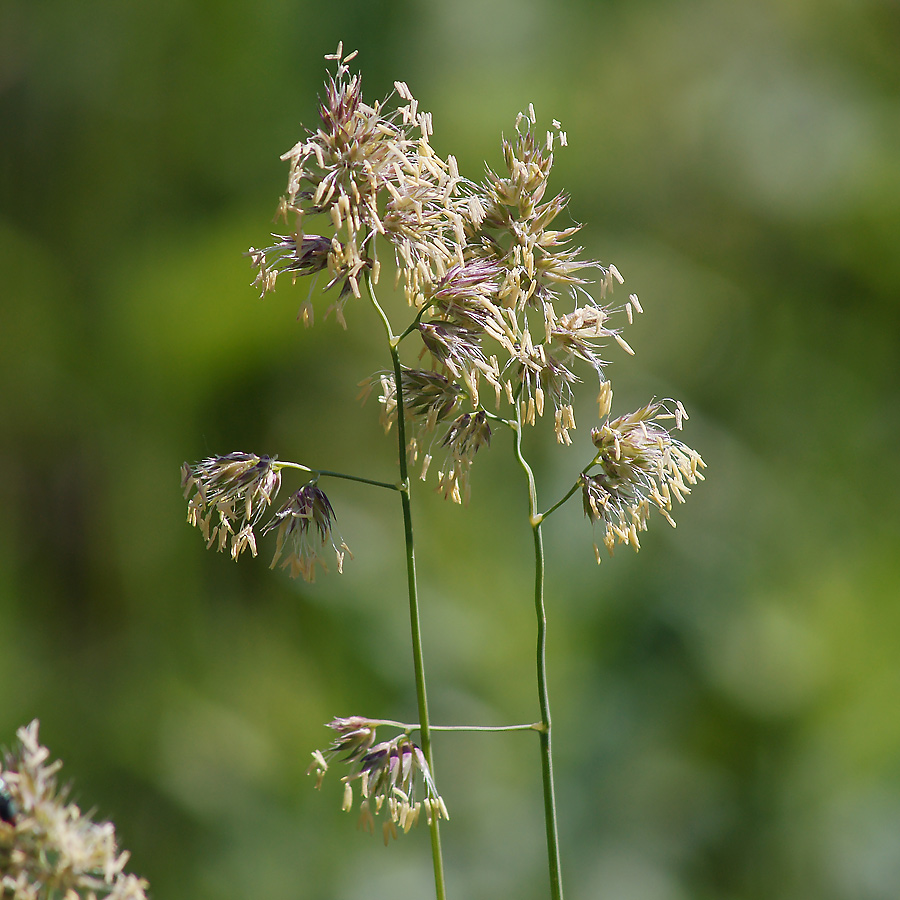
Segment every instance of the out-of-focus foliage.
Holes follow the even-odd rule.
[[[426,830],[385,849],[340,812],[340,787],[314,792],[305,767],[335,714],[415,718],[398,510],[378,492],[345,483],[328,485],[342,533],[356,554],[344,571],[300,586],[256,561],[208,553],[186,522],[178,481],[181,462],[241,449],[392,479],[393,438],[383,438],[374,404],[356,404],[357,382],[388,362],[365,304],[348,306],[346,334],[331,319],[306,332],[294,319],[308,288],[287,285],[260,302],[243,249],[263,245],[287,171],[278,159],[314,121],[328,51],[358,47],[367,97],[383,97],[400,78],[434,114],[434,145],[474,179],[499,162],[499,137],[530,100],[544,120],[561,119],[571,145],[556,156],[555,187],[570,192],[589,255],[617,264],[647,311],[627,333],[636,359],[608,351],[623,410],[653,395],[682,397],[691,415],[687,433],[710,466],[674,530],[655,522],[641,549],[594,566],[590,527],[575,500],[547,525],[550,663],[564,868],[572,898],[755,900],[895,898],[900,876],[900,524],[895,459],[900,430],[900,8],[884,0],[765,0],[759,3],[545,0],[319,4],[263,2],[12,0],[0,10],[0,736],[36,717],[84,805],[111,819],[157,898],[364,898],[431,891]],[[529,540],[521,479],[500,439],[473,469],[471,505],[460,510],[422,489],[415,499],[429,689],[435,721],[495,723],[535,719]],[[435,747],[438,784],[453,817],[444,830],[451,897],[546,897],[537,748],[528,734],[441,736]],[[544,502],[567,488],[577,455],[556,446],[532,440]]]

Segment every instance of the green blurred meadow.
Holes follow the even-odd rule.
[[[626,333],[636,358],[608,349],[618,413],[658,396],[681,397],[691,415],[684,437],[708,461],[707,480],[677,513],[677,531],[656,517],[638,555],[624,548],[597,568],[577,497],[546,525],[550,676],[565,881],[571,900],[893,900],[900,892],[900,528],[896,471],[900,426],[900,6],[892,0],[631,1],[517,0],[314,3],[222,0],[5,0],[0,22],[0,744],[34,717],[80,803],[111,819],[157,899],[431,897],[428,833],[424,827],[386,848],[341,811],[337,774],[317,793],[305,770],[335,714],[416,719],[397,500],[343,481],[327,487],[355,560],[310,586],[269,570],[270,540],[255,560],[209,553],[186,521],[178,474],[181,462],[241,448],[392,481],[394,437],[384,438],[374,402],[359,406],[357,382],[389,362],[369,308],[350,304],[346,333],[330,318],[305,331],[295,315],[309,288],[286,283],[260,301],[243,250],[265,244],[288,168],[278,159],[315,121],[327,53],[357,47],[367,98],[382,98],[402,79],[434,118],[434,145],[474,180],[500,163],[500,136],[531,101],[541,122],[562,121],[570,146],[557,154],[551,186],[568,192],[588,255],[616,264],[646,311]],[[450,506],[422,485],[414,496],[429,695],[435,722],[491,724],[534,721],[532,569],[523,484],[502,434],[474,466],[470,506]],[[443,830],[451,898],[546,898],[538,750],[533,735],[440,735],[435,750],[439,786],[453,817]],[[529,437],[544,507],[570,484],[585,447],[560,450],[546,431]],[[584,442],[594,401],[588,388],[578,434]]]

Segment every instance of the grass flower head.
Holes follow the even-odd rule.
[[[233,452],[224,456],[208,458],[193,465],[185,463],[182,468],[182,487],[188,503],[188,522],[199,528],[209,548],[214,545],[222,552],[231,537],[231,556],[235,561],[245,549],[249,549],[254,557],[257,553],[256,538],[254,530],[268,506],[272,503],[281,485],[281,473],[275,458],[240,452]]]
[[[328,725],[338,733],[333,743],[324,751],[315,750],[309,771],[318,774],[316,787],[320,787],[331,760],[338,757],[350,767],[350,772],[342,778],[345,786],[342,806],[347,812],[354,806],[353,784],[358,783],[360,798],[359,826],[373,832],[375,817],[387,809],[388,817],[382,826],[385,843],[398,835],[397,829],[407,832],[418,823],[422,809],[429,824],[436,818],[450,819],[446,806],[438,793],[423,751],[404,734],[387,741],[375,744],[377,721],[355,716],[335,719]],[[420,789],[425,795],[418,799]]]
[[[447,458],[443,467],[438,474],[439,486],[445,497],[459,504],[464,499],[467,504],[470,496],[469,477],[471,465],[478,450],[483,446],[490,446],[491,430],[484,410],[474,413],[461,415],[451,425],[443,441],[443,446],[447,448]]]
[[[0,896],[14,900],[146,900],[146,881],[123,871],[130,855],[118,849],[113,823],[95,822],[66,798],[66,790],[58,786],[57,775],[62,763],[49,761],[49,751],[39,743],[37,720],[17,731],[19,743],[2,765],[2,778],[8,792],[6,811],[11,813],[0,820]]]
[[[396,94],[404,104],[390,110],[385,103],[368,104],[363,100],[361,75],[351,74],[348,64],[356,54],[343,55],[342,46],[328,58],[337,62],[337,71],[326,83],[326,94],[320,105],[320,125],[281,157],[290,164],[287,190],[278,212],[295,220],[294,232],[269,248],[248,251],[263,294],[274,289],[280,273],[289,272],[295,277],[327,270],[330,279],[325,289],[341,284],[339,296],[330,308],[344,325],[343,306],[349,297],[360,298],[360,281],[367,272],[377,284],[380,268],[372,246],[376,236],[382,236],[393,246],[410,304],[429,285],[443,277],[455,262],[462,264],[463,217],[460,211],[465,201],[458,193],[459,177],[454,159],[442,160],[430,145],[431,116],[418,110],[418,103],[402,81],[395,84]],[[304,219],[309,216],[322,216],[334,231],[331,238],[304,234]]]
[[[314,582],[316,564],[327,572],[328,568],[323,555],[326,546],[330,546],[335,553],[338,571],[342,571],[344,556],[351,552],[343,540],[336,546],[333,534],[334,511],[326,494],[315,483],[308,483],[293,494],[290,498],[265,526],[263,534],[276,529],[276,550],[270,567],[274,568],[283,557],[282,567],[289,569],[292,579],[301,576],[308,582]]]
[[[602,522],[605,530],[603,542],[611,554],[617,543],[631,544],[637,551],[640,547],[638,532],[646,530],[651,508],[655,507],[674,528],[675,523],[671,515],[673,501],[684,502],[691,486],[704,478],[701,470],[706,465],[698,453],[673,436],[663,422],[671,420],[679,430],[687,414],[679,401],[654,401],[632,413],[607,421],[600,427],[592,430],[592,440],[598,452],[592,464],[581,477],[584,512],[593,523]],[[595,551],[599,562],[599,551],[595,543]]]

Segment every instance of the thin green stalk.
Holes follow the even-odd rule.
[[[542,723],[540,738],[546,837],[548,853],[548,867],[552,900],[563,900],[562,880],[552,761],[551,720],[546,665],[546,640],[547,626],[543,592],[544,578],[544,559],[541,528],[542,516],[538,511],[536,487],[533,472],[522,454],[521,441],[522,426],[520,404],[516,403],[517,417],[513,427],[515,454],[526,475],[529,495],[529,520],[533,533],[535,560],[535,606],[537,622],[537,636],[536,659],[537,683]]]
[[[528,724],[497,726],[480,726],[474,725],[452,726],[448,726],[430,725],[431,731],[454,732],[499,732],[522,731],[539,731],[543,730],[543,723],[530,723]]]
[[[519,731],[543,731],[543,722],[523,724],[494,726],[462,725],[436,725],[432,724],[429,726],[431,731],[453,732],[496,732]],[[368,723],[374,726],[382,726],[395,727],[407,733],[421,729],[421,725],[417,723],[405,723],[394,720],[380,719],[366,719]]]
[[[283,461],[279,460],[277,464],[278,468],[292,468],[307,472],[313,475],[317,478],[323,476],[353,481],[390,490],[399,491],[401,486],[394,484],[371,479],[363,477],[329,470],[313,468],[302,464]]]
[[[550,507],[543,513],[539,515],[540,520],[543,522],[547,517],[558,509],[567,502],[570,497],[583,485],[582,478],[595,464],[601,454],[598,453],[590,463],[582,469],[578,479],[574,483],[564,496]]]
[[[398,454],[400,474],[400,494],[404,524],[410,621],[414,668],[420,724],[421,748],[431,772],[435,772],[432,753],[431,739],[418,602],[413,530],[410,500],[410,483],[408,471],[406,429],[402,387],[402,372],[398,348],[399,339],[394,336],[387,316],[375,297],[370,280],[366,277],[365,281],[371,301],[382,321],[387,332],[395,379],[399,449]],[[438,816],[433,815],[430,827],[435,888],[437,900],[446,900],[446,893]]]
[[[576,481],[574,485],[570,488],[564,496],[539,516],[541,522],[563,505],[578,489],[581,485],[581,481]]]

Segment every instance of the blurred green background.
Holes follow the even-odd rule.
[[[351,304],[346,334],[331,318],[308,331],[295,321],[305,285],[257,299],[244,249],[265,244],[287,169],[278,159],[314,121],[328,51],[357,48],[368,99],[383,98],[401,78],[435,117],[434,145],[473,179],[500,163],[499,136],[531,100],[542,124],[558,117],[570,136],[550,184],[569,193],[588,254],[616,264],[647,311],[627,333],[637,358],[609,349],[618,413],[656,396],[681,397],[692,416],[684,436],[709,462],[708,479],[677,514],[676,532],[657,518],[637,556],[624,549],[597,569],[577,498],[547,525],[549,656],[567,896],[619,900],[889,900],[900,890],[900,546],[896,465],[900,423],[900,6],[892,0],[657,1],[489,0],[316,3],[285,0],[5,0],[0,18],[0,742],[36,716],[80,803],[113,820],[158,899],[429,897],[430,862],[425,828],[386,848],[341,812],[337,776],[317,792],[305,774],[311,749],[326,745],[330,717],[355,713],[415,720],[398,506],[378,492],[341,482],[326,486],[356,560],[310,587],[268,570],[269,542],[255,561],[208,553],[185,519],[178,479],[181,462],[242,448],[391,480],[393,440],[382,437],[375,404],[357,405],[357,382],[388,361],[368,309]],[[508,440],[501,435],[475,465],[469,508],[450,507],[423,486],[415,497],[430,698],[436,722],[500,723],[535,720],[530,538]],[[546,897],[537,743],[528,734],[440,736],[435,765],[453,820],[443,829],[451,898]],[[572,451],[531,436],[544,506],[557,497],[583,462],[591,396]]]

